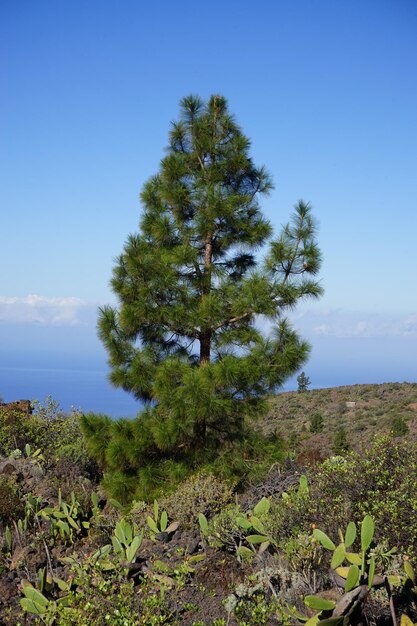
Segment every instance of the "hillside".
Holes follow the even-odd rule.
[[[345,430],[348,443],[352,448],[357,449],[363,441],[371,441],[377,433],[386,433],[395,428],[399,419],[405,423],[411,438],[417,435],[417,383],[385,383],[380,385],[373,384],[346,386],[313,390],[304,392],[288,392],[275,395],[270,401],[270,409],[263,421],[262,428],[265,434],[269,435],[273,433],[280,434],[298,454],[308,451],[320,452],[320,457],[325,458],[331,451],[334,439],[339,428]],[[323,430],[319,433],[310,432],[311,420],[316,413],[322,417]]]

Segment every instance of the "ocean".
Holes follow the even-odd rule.
[[[10,367],[0,367],[0,395],[4,402],[10,402],[21,399],[36,400],[44,402],[49,395],[67,412],[73,407],[88,412],[104,413],[114,418],[123,417],[134,417],[142,407],[141,403],[122,390],[114,388],[107,380],[107,371],[99,369],[61,369]]]

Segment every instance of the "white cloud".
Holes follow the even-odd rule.
[[[88,314],[92,309],[92,305],[81,299],[76,297],[49,297],[32,294],[24,297],[8,296],[0,296],[0,323],[5,324],[32,324],[48,326],[68,326],[83,325],[87,323]]]
[[[338,310],[330,314],[327,312],[322,315],[319,313],[314,313],[308,323],[309,328],[313,334],[317,335],[341,338],[359,338],[380,337],[417,338],[417,315],[388,315],[371,313],[355,312],[342,312]],[[308,317],[304,317],[305,322]]]

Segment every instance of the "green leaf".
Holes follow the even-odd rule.
[[[110,544],[106,544],[97,550],[92,556],[93,561],[97,561],[98,559],[102,559],[106,556],[111,552],[112,547]],[[114,537],[113,538],[116,542],[117,540],[118,546],[118,552],[122,551],[122,547],[119,541]],[[113,547],[114,549],[114,545],[113,543]]]
[[[309,595],[304,597],[304,602],[309,608],[321,611],[333,610],[335,608],[336,604],[334,601],[328,600],[319,596],[313,595]]]
[[[374,520],[370,515],[366,515],[362,522],[361,529],[361,547],[364,552],[369,548],[372,542],[373,537],[374,533]]]
[[[308,492],[308,481],[306,476],[304,475],[303,474],[300,478],[299,485],[299,494],[302,495],[307,494]]]
[[[270,500],[265,497],[262,497],[262,498],[255,506],[253,511],[255,516],[262,514],[268,513],[270,509],[270,504],[271,506]]]
[[[193,563],[202,561],[206,558],[206,554],[204,552],[203,554],[199,554],[191,556],[188,559],[188,561]]]
[[[160,521],[160,529],[163,533],[166,530],[168,522],[168,516],[166,510],[162,511]]]
[[[261,544],[258,551],[258,556],[259,556],[265,552],[271,544],[271,541],[267,540],[262,543]]]
[[[335,569],[341,565],[345,559],[345,547],[343,543],[342,543],[337,546],[337,547],[334,552],[333,555],[331,562],[330,568]]]
[[[267,534],[266,533],[264,526],[260,520],[256,517],[252,516],[249,521],[250,521],[254,529],[259,533]]]
[[[133,538],[132,543],[128,547],[126,550],[126,557],[129,562],[133,562],[136,556],[138,550],[142,542],[142,538],[139,534]]]
[[[114,552],[117,554],[121,553],[125,550],[124,549],[121,542],[120,541],[116,536],[113,536],[112,539],[112,543]],[[94,553],[97,554],[97,553],[98,552]]]
[[[346,559],[350,562],[348,563],[354,564],[358,566],[361,566],[362,560],[360,555],[356,553],[350,553],[346,552]]]
[[[126,537],[123,526],[121,522],[117,522],[114,531],[114,535],[122,545],[127,543]]]
[[[320,621],[319,618],[318,614],[317,614],[308,619],[305,623],[305,626],[316,626],[319,622]]]
[[[245,546],[242,546],[238,548],[237,552],[240,556],[246,560],[248,559],[252,559],[255,555],[255,553],[251,550]]]
[[[408,578],[412,581],[413,585],[415,585],[415,573],[413,568],[409,560],[405,560],[404,563],[404,569],[406,574]]]
[[[70,586],[67,582],[63,580],[56,577],[53,577],[53,580],[56,585],[57,583],[58,588],[62,591],[68,591]]]
[[[73,518],[72,517],[68,517],[68,523],[77,531],[81,530],[80,529],[80,528]]]
[[[250,535],[246,537],[246,540],[250,543],[254,544],[258,544],[262,543],[267,540],[267,537],[265,535],[261,535],[253,534],[255,535]]]
[[[314,529],[313,531],[313,535],[320,543],[324,548],[330,550],[335,551],[336,547],[332,540],[322,531],[318,529]]]
[[[351,565],[346,580],[345,587],[345,591],[347,592],[351,590],[355,587],[356,587],[359,581],[360,571],[358,566],[356,565]]]
[[[198,518],[200,528],[203,535],[207,537],[209,529],[208,522],[206,517],[203,513],[199,513]]]
[[[124,534],[125,534],[126,539],[126,543],[130,544],[132,542],[133,536],[133,530],[132,525],[128,523],[125,519],[122,519],[121,521]]]
[[[153,518],[149,516],[147,518],[147,522],[150,529],[155,533],[159,533],[159,530]]]
[[[246,530],[252,527],[252,524],[247,518],[243,517],[236,517],[236,522],[239,526],[245,530]]]
[[[64,534],[69,535],[70,535],[70,528],[68,524],[62,520],[58,520],[57,524],[56,524],[57,526]]]
[[[6,526],[5,533],[5,537],[7,546],[9,550],[10,551],[12,547],[12,534],[10,529],[9,526]]]
[[[375,573],[375,569],[376,565],[374,556],[373,555],[370,559],[369,564],[368,583],[368,587],[370,588],[372,587]]]
[[[32,586],[27,586],[23,588],[23,592],[26,598],[34,603],[40,607],[45,611],[48,606],[49,602],[48,600],[42,593]]]
[[[158,522],[159,512],[159,506],[157,501],[155,498],[154,503],[154,516],[156,523]]]
[[[39,583],[40,591],[42,592],[45,588],[47,577],[47,572],[46,567],[42,567],[44,568],[39,568],[38,572],[39,576]]]
[[[42,608],[42,607],[31,600],[26,598],[24,598],[20,600],[20,604],[22,608],[24,611],[38,615],[42,615],[46,610]]]
[[[345,541],[344,541],[346,548],[348,548],[352,546],[356,538],[357,531],[355,522],[350,521],[346,529],[345,536]]]
[[[110,497],[109,502],[113,507],[118,509],[123,510],[124,507],[123,506],[119,501],[113,498],[111,498]]]

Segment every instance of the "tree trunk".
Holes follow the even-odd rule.
[[[211,277],[212,255],[212,233],[209,233],[206,238],[205,247],[204,272],[203,277],[202,298],[210,294],[211,289]],[[200,365],[210,362],[211,348],[212,329],[202,327],[200,334]]]
[[[212,234],[210,233],[206,237],[203,281],[202,292],[202,298],[208,296],[211,290],[211,276],[212,254]],[[211,349],[211,342],[213,330],[210,326],[209,328],[202,326],[200,332],[200,367],[210,363]],[[194,435],[195,445],[199,448],[203,448],[205,444],[207,428],[205,419],[194,423]]]

